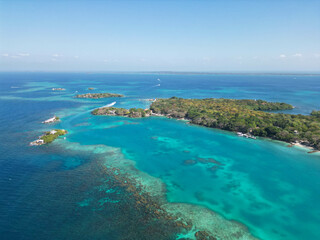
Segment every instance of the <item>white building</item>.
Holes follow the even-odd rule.
[[[44,144],[44,140],[42,139],[38,139],[30,143],[31,146],[40,145]]]
[[[53,130],[52,131],[51,129],[50,134],[54,134],[58,131]]]

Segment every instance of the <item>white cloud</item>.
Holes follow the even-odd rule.
[[[302,54],[301,53],[297,53],[292,55],[294,57],[302,57]]]
[[[315,53],[314,56],[316,58],[320,58],[320,53]]]
[[[286,58],[286,55],[284,54],[282,54],[278,57],[282,58]]]
[[[28,53],[20,53],[16,55],[18,56],[25,57],[30,56],[30,54]]]
[[[78,59],[80,57],[78,56],[74,56],[75,59]]]
[[[8,53],[4,53],[0,55],[3,57],[18,58],[23,57],[27,57],[31,55],[28,53],[20,53],[12,55],[9,55]]]
[[[53,54],[52,57],[56,58],[61,57],[64,55],[58,54]]]

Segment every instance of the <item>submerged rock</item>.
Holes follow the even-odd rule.
[[[201,163],[213,163],[217,165],[224,165],[222,163],[212,158],[197,158],[197,160]]]
[[[197,231],[195,234],[195,236],[197,240],[217,240],[216,238],[208,234],[207,232],[203,231]]]
[[[186,160],[182,163],[185,165],[193,165],[197,163],[196,161],[191,159],[192,160]]]

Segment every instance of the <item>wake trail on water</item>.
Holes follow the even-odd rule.
[[[70,118],[65,121],[64,120],[64,124],[66,128],[72,128],[72,126],[71,122],[77,118],[81,117],[81,116],[89,113],[93,111],[94,110],[105,107],[110,107],[115,105],[116,103],[117,102],[113,102],[111,103],[110,103],[106,105],[90,109],[86,111],[82,112],[79,113],[74,115]]]

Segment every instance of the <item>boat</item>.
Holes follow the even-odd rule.
[[[244,137],[254,139],[256,139],[256,137],[249,133],[236,132],[238,133],[236,134],[240,137]]]
[[[63,91],[67,89],[64,88],[52,88],[52,91]]]

